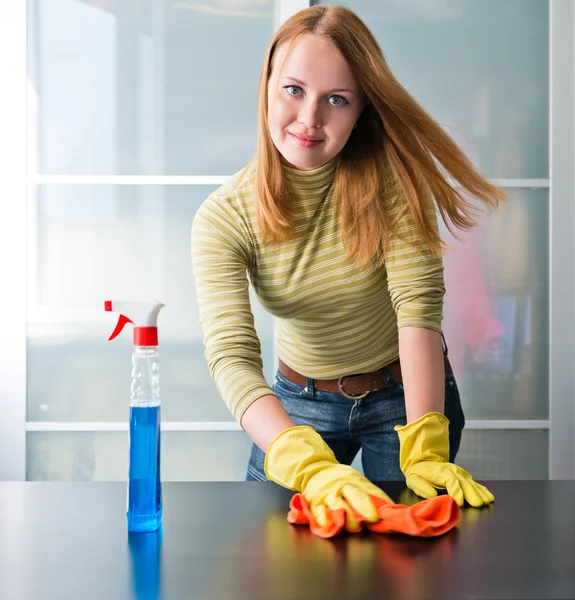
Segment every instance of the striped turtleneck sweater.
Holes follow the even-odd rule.
[[[392,240],[386,253],[384,266],[369,264],[363,267],[346,257],[340,228],[334,212],[333,185],[337,160],[333,160],[310,172],[283,167],[294,190],[293,201],[297,207],[293,239],[284,243],[265,245],[261,242],[255,208],[255,168],[250,165],[238,173],[205,200],[195,216],[192,228],[192,263],[209,370],[224,401],[238,422],[249,405],[263,395],[274,394],[263,375],[260,347],[250,306],[248,285],[250,281],[263,308],[276,317],[275,340],[278,355],[290,367],[310,378],[327,379],[376,370],[398,358],[398,327],[412,326],[441,331],[444,285],[442,260],[428,249],[409,216],[404,219],[401,228],[406,235]]]

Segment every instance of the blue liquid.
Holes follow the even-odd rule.
[[[154,531],[160,526],[162,518],[162,494],[160,476],[160,405],[150,407],[130,407],[130,443],[129,466],[128,503],[127,517],[128,521],[128,531]]]

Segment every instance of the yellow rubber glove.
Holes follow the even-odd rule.
[[[328,521],[328,510],[346,509],[346,528],[350,531],[359,531],[361,527],[353,513],[350,506],[367,521],[373,524],[379,520],[377,508],[369,497],[370,494],[394,503],[383,491],[350,466],[340,464],[329,447],[315,430],[307,426],[295,426],[282,432],[272,441],[267,450],[264,467],[267,478],[286,488],[300,492],[306,499],[315,518],[320,526],[325,526]]]
[[[459,466],[449,462],[449,437],[448,432],[449,420],[441,413],[431,412],[404,426],[396,426],[400,441],[400,467],[406,478],[406,485],[422,498],[436,497],[438,489],[446,489],[449,495],[453,497],[459,506],[463,506],[465,500],[475,508],[494,501],[494,496],[486,487],[474,481],[471,475]]]

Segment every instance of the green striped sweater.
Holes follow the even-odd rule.
[[[249,405],[261,396],[274,393],[263,376],[260,346],[250,306],[248,285],[250,281],[262,306],[276,317],[275,342],[279,358],[298,372],[315,379],[326,379],[375,370],[398,357],[398,327],[415,326],[440,331],[444,291],[442,259],[433,254],[418,235],[411,217],[405,218],[401,229],[408,235],[393,239],[385,257],[385,265],[361,267],[346,257],[333,203],[333,181],[337,163],[334,159],[322,167],[311,171],[284,169],[296,190],[293,201],[297,206],[294,237],[290,242],[266,246],[261,243],[254,206],[255,170],[250,164],[204,200],[195,217],[192,228],[192,262],[209,369],[220,393],[238,423]]]

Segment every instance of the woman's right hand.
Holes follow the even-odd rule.
[[[369,495],[379,497],[390,503],[394,503],[382,490],[350,466],[339,464],[330,448],[313,428],[306,426],[294,426],[283,431],[271,442],[267,450],[264,468],[267,478],[286,488],[300,492],[306,499],[319,526],[326,526],[329,520],[329,511],[344,509],[346,513],[346,528],[350,531],[359,531],[361,526],[353,512],[354,510],[367,522],[374,523],[379,520],[378,510]]]

